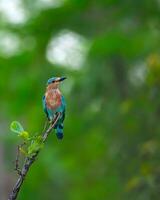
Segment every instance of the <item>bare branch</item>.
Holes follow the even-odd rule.
[[[18,175],[21,175],[21,171],[19,165],[20,152],[20,148],[21,148],[27,143],[24,142],[23,144],[19,145],[18,145],[17,149],[17,153],[15,163],[15,171],[17,171]]]

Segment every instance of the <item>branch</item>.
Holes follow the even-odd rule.
[[[19,145],[18,145],[17,149],[17,153],[15,163],[15,171],[17,171],[18,175],[21,175],[21,171],[19,167],[19,162],[20,152],[20,148],[21,148],[25,145],[25,141],[23,144]]]
[[[31,166],[35,161],[40,151],[41,150],[37,151],[32,157],[26,157],[25,161],[24,162],[23,166],[19,174],[19,177],[11,192],[11,194],[9,196],[8,200],[13,200],[17,199],[18,194],[24,181],[27,174]],[[47,140],[47,138],[57,122],[60,116],[60,113],[58,113],[53,120],[53,121],[49,127],[42,135],[42,139],[43,143]]]

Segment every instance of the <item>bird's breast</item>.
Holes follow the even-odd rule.
[[[45,93],[46,99],[46,103],[48,108],[52,110],[54,110],[58,108],[61,104],[61,94],[59,90],[57,89],[52,90],[54,89],[46,91],[46,95]]]

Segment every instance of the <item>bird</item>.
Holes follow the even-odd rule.
[[[60,83],[66,79],[66,77],[53,77],[49,79],[48,78],[46,90],[42,100],[43,104],[43,109],[50,123],[54,122],[53,121],[53,120],[58,113],[60,113],[60,116],[54,127],[56,134],[57,138],[61,140],[62,138],[63,140],[63,130],[64,126],[63,123],[65,118],[66,102],[64,97],[61,93],[59,89],[59,87]]]

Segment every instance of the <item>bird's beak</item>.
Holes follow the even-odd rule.
[[[67,78],[65,77],[60,77],[60,79],[59,77],[57,81],[59,81],[60,82],[65,80]]]

